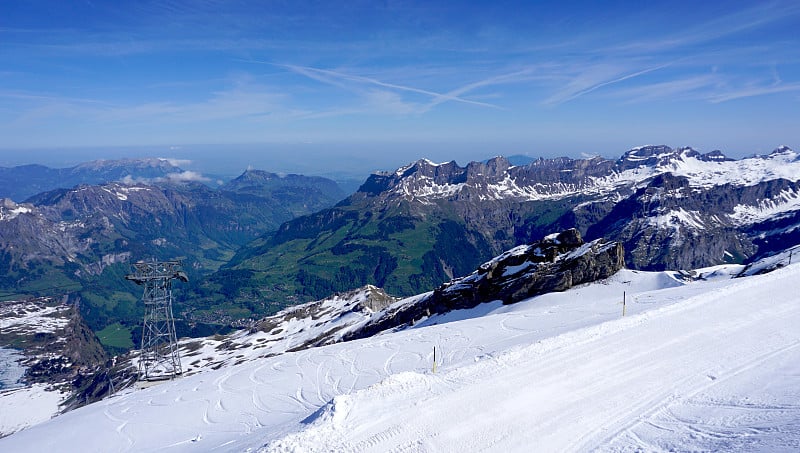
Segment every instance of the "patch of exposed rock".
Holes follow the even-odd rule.
[[[385,330],[412,324],[431,315],[444,313],[454,310],[472,308],[482,303],[500,300],[505,304],[511,304],[537,295],[566,290],[576,285],[587,283],[609,277],[624,267],[624,250],[619,242],[606,243],[601,239],[585,243],[576,229],[569,229],[558,234],[549,236],[537,242],[514,248],[483,264],[470,275],[450,281],[418,299],[412,304],[402,304],[388,308],[385,312],[359,328],[348,333],[342,339],[347,340],[368,337]]]

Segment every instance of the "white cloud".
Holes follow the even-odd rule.
[[[583,69],[578,73],[572,76],[568,84],[556,92],[543,102],[546,105],[557,105],[570,101],[601,88],[631,79],[668,67],[671,64],[664,64],[632,71],[623,65],[610,64],[610,63],[588,67]]]
[[[190,160],[186,159],[166,158],[162,157],[158,160],[164,161],[175,167],[187,166],[191,164],[193,162]],[[173,148],[175,147],[171,147],[171,149]]]
[[[132,185],[145,184],[145,185],[161,183],[162,182],[178,183],[187,182],[207,182],[212,180],[197,172],[191,171],[170,173],[163,177],[153,178],[143,178],[139,177],[135,178],[129,175],[127,175],[120,180],[120,182],[126,185]]]
[[[182,172],[171,173],[166,175],[165,179],[171,182],[206,182],[211,180],[199,173],[192,171],[184,171]]]
[[[800,83],[791,83],[789,84],[772,84],[768,86],[747,86],[716,95],[711,98],[711,102],[715,103],[719,103],[737,99],[758,96],[789,92],[795,92],[800,91]]]
[[[641,85],[633,87],[623,88],[619,88],[610,95],[625,99],[629,102],[633,103],[640,102],[648,102],[660,100],[693,99],[701,99],[705,100],[709,98],[709,93],[713,92],[715,88],[725,83],[724,79],[719,75],[713,74],[702,75]]]
[[[274,66],[284,67],[294,72],[320,82],[330,84],[345,89],[351,88],[343,82],[351,82],[357,85],[377,86],[394,91],[409,92],[429,96],[433,99],[432,103],[421,112],[427,111],[434,106],[446,101],[451,101],[498,109],[498,105],[462,98],[456,92],[465,93],[480,86],[489,85],[489,81],[483,81],[446,93],[441,93],[409,86],[385,82],[372,78],[349,74],[337,71],[294,65],[284,65],[274,64]]]
[[[121,179],[120,182],[126,185],[134,185],[142,183],[145,183],[145,180],[141,178],[134,178],[130,175],[127,175]]]

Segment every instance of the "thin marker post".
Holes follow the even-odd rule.
[[[623,295],[623,307],[622,316],[624,317],[626,313],[626,293],[624,290]]]

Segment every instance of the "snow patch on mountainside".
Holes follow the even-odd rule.
[[[778,153],[774,153],[764,157],[756,157],[737,160],[717,162],[705,162],[695,158],[680,159],[663,168],[664,171],[670,171],[679,176],[685,176],[690,179],[691,185],[699,187],[708,187],[727,184],[734,184],[748,186],[754,185],[764,181],[783,178],[792,181],[800,180],[800,161],[797,154],[790,150]]]
[[[210,368],[215,369],[271,356],[317,344],[331,343],[339,340],[344,333],[367,322],[373,314],[395,300],[376,287],[368,285],[359,289],[334,295],[322,300],[289,307],[274,315],[263,319],[250,330],[241,330],[227,336],[212,337],[201,339],[182,339],[179,344],[179,348],[185,375],[191,375]]]
[[[754,157],[737,160],[721,160],[705,161],[685,152],[677,154],[671,153],[655,156],[659,158],[674,157],[665,163],[653,166],[644,166],[613,173],[606,177],[592,178],[596,193],[605,193],[618,187],[625,186],[636,187],[645,181],[660,174],[669,173],[688,178],[690,187],[706,188],[728,184],[740,186],[751,186],[766,181],[783,178],[792,181],[800,180],[800,160],[795,152],[789,150],[781,153],[775,153],[765,157]]]
[[[517,181],[507,175],[504,179],[497,183],[487,185],[486,192],[488,196],[482,196],[480,200],[494,200],[511,199],[531,201],[557,199],[577,194],[586,191],[590,193],[603,193],[605,192],[591,185],[585,187],[573,184],[563,183],[559,183],[547,184],[537,183],[530,185],[519,185]]]
[[[9,199],[0,199],[0,221],[6,221],[11,220],[17,217],[22,214],[28,214],[34,211],[30,207],[20,204],[18,204]]]
[[[433,178],[409,172],[416,165],[439,167],[446,164],[434,164],[428,161],[420,161],[397,170],[395,176],[404,177],[392,191],[424,201],[452,197],[471,188],[479,189],[479,196],[482,201],[487,200],[512,199],[520,201],[554,200],[576,195],[607,196],[623,188],[634,189],[657,175],[668,173],[688,178],[691,187],[704,188],[728,184],[751,186],[762,182],[781,178],[793,181],[800,179],[800,160],[795,152],[788,148],[781,148],[767,156],[759,156],[736,160],[729,160],[723,155],[702,155],[690,148],[674,150],[664,147],[663,153],[638,156],[635,148],[624,155],[624,160],[628,165],[642,163],[632,168],[612,170],[607,176],[589,176],[579,182],[525,183],[512,176],[508,169],[499,177],[487,179],[488,183],[481,188],[469,182],[451,183],[436,182]],[[645,161],[657,163],[645,166]],[[638,147],[642,150],[649,147]]]
[[[11,302],[0,304],[0,330],[7,334],[18,333],[27,333],[34,332],[41,333],[54,332],[65,327],[69,324],[69,319],[63,316],[70,308],[65,304],[50,306],[32,301],[22,301],[18,302]]]
[[[424,199],[427,198],[447,198],[459,192],[464,186],[464,184],[436,184],[432,178],[425,176],[419,176],[414,180],[405,179],[400,182],[396,191],[404,194],[404,196]]]
[[[657,228],[667,230],[674,230],[677,234],[682,227],[700,231],[706,228],[704,224],[700,213],[696,211],[687,211],[682,208],[678,208],[656,216],[647,217],[647,222],[651,225]]]
[[[741,225],[751,224],[777,218],[781,215],[793,211],[800,210],[800,192],[786,189],[769,199],[761,200],[757,206],[747,205],[738,205],[734,207],[733,213],[729,215],[730,220],[736,224]]]

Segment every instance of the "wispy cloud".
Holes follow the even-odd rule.
[[[800,91],[800,83],[795,83],[785,84],[781,83],[776,85],[754,86],[745,86],[730,90],[710,97],[710,101],[714,103],[720,103],[733,100],[751,97],[790,92],[796,92]]]
[[[184,172],[179,172],[167,174],[165,178],[171,182],[206,182],[211,180],[199,173],[192,171],[182,171]]]
[[[209,93],[206,98],[188,101],[170,100],[155,102],[133,102],[125,101],[111,102],[50,95],[39,95],[27,93],[0,92],[0,99],[5,98],[9,101],[4,110],[0,102],[0,113],[5,123],[2,129],[7,131],[46,127],[53,129],[51,125],[72,124],[74,128],[97,128],[102,131],[110,127],[133,129],[148,125],[166,129],[171,125],[188,125],[195,128],[210,124],[217,128],[232,121],[254,124],[263,123],[270,119],[279,120],[299,116],[297,109],[293,108],[287,95],[269,87],[238,79],[232,86]]]
[[[580,69],[580,72],[572,76],[568,84],[543,101],[543,105],[558,105],[573,100],[604,87],[626,81],[670,66],[670,64],[664,64],[637,70],[625,72],[627,65],[617,65],[608,63],[600,65],[590,66],[584,69]]]
[[[491,108],[500,108],[493,104],[463,98],[456,94],[448,93],[441,93],[409,86],[385,82],[373,78],[349,74],[337,71],[302,66],[283,64],[275,64],[278,66],[284,67],[292,71],[318,81],[341,87],[345,87],[339,81],[350,81],[365,85],[371,85],[398,91],[408,92],[420,94],[432,97],[438,103],[449,101],[457,102]],[[471,90],[463,90],[462,93],[464,93]]]
[[[162,177],[152,178],[147,178],[141,177],[135,178],[130,175],[127,175],[120,180],[120,182],[127,185],[148,184],[168,182],[171,183],[202,182],[208,182],[212,180],[197,172],[191,171],[184,171],[182,172],[178,172],[170,173]]]
[[[770,2],[760,2],[755,6],[734,12],[688,28],[681,29],[668,36],[649,40],[645,39],[616,46],[603,50],[611,52],[659,53],[685,47],[703,44],[743,32],[759,28],[790,17],[800,15],[800,3],[792,1],[772,1]]]
[[[766,2],[675,31],[667,31],[664,35],[641,39],[629,39],[625,43],[592,49],[587,47],[569,62],[561,64],[556,60],[556,69],[552,72],[555,89],[541,104],[556,106],[602,90],[603,96],[624,99],[628,102],[652,101],[681,98],[717,103],[739,98],[765,95],[781,92],[796,91],[796,84],[783,82],[777,72],[775,65],[759,64],[771,47],[754,45],[733,47],[729,44],[708,46],[726,38],[770,26],[791,17],[800,16],[800,3],[781,1]],[[707,75],[710,65],[723,68],[730,74]],[[762,79],[768,73],[772,76],[773,85],[765,84]],[[596,64],[597,55],[603,55],[603,64]],[[758,66],[762,66],[764,74],[758,74]],[[781,48],[787,44],[773,43]],[[787,51],[781,50],[779,55],[785,55]],[[558,83],[559,78],[567,83]]]
[[[161,157],[163,158],[159,158],[159,160],[164,161],[175,167],[187,166],[192,164],[192,160],[184,159],[171,158],[167,158]]]
[[[711,74],[705,74],[677,79],[644,84],[638,86],[621,88],[616,90],[608,95],[629,103],[650,102],[664,100],[684,100],[688,99],[703,100],[708,100],[710,93],[714,92],[724,82],[719,75]]]
[[[440,104],[447,101],[456,100],[460,99],[460,96],[467,93],[483,87],[499,85],[503,84],[516,83],[530,79],[534,70],[530,68],[522,70],[491,77],[475,82],[469,84],[446,93],[434,97],[434,99],[423,107],[422,111],[427,111]]]

